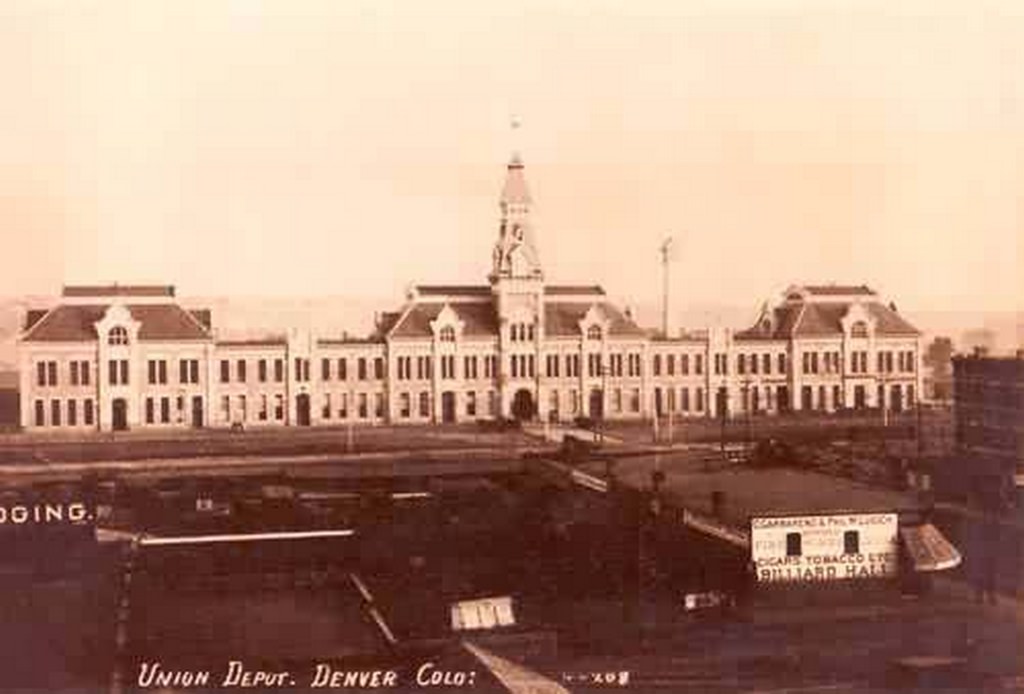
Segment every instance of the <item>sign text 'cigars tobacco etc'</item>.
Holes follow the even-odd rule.
[[[873,513],[778,517],[756,517],[751,519],[751,558],[755,567],[757,581],[761,583],[792,582],[819,582],[892,577],[898,571],[898,516],[894,513]]]

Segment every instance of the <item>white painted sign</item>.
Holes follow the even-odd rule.
[[[513,611],[513,603],[511,597],[504,596],[458,602],[451,605],[451,621],[453,630],[491,629],[497,627],[514,625],[516,621]]]
[[[797,582],[817,582],[891,577],[898,572],[898,516],[894,512],[868,514],[843,514],[779,517],[756,517],[751,519],[751,555],[758,583]]]

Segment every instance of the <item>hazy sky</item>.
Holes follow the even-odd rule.
[[[439,2],[99,0],[90,2],[4,0],[0,10],[0,294],[56,293],[63,282],[175,282],[184,295],[354,295],[398,298],[407,282],[481,282],[489,269],[504,164],[513,146],[522,150],[537,207],[535,232],[549,281],[601,283],[615,296],[652,304],[660,291],[657,244],[675,234],[674,301],[751,305],[792,282],[868,282],[908,309],[1020,309],[1024,295],[1024,2],[753,2]],[[510,115],[520,114],[525,126],[512,137]]]

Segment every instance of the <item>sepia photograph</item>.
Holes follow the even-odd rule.
[[[829,694],[1024,691],[1024,2],[1007,0],[0,0],[0,685],[0,693],[351,692]]]

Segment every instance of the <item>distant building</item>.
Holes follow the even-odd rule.
[[[957,461],[972,492],[986,505],[1002,503],[1011,499],[1015,476],[1019,479],[1024,473],[1024,352],[1014,357],[974,356],[958,356],[953,359],[955,436]]]
[[[372,335],[363,340],[325,338],[297,332],[268,339],[240,341],[217,339],[208,311],[186,311],[176,303],[173,286],[65,287],[60,304],[46,311],[29,311],[19,338],[21,421],[24,428],[42,430],[311,425],[362,423],[436,423],[507,417],[571,420],[579,416],[622,419],[669,415],[695,417],[877,407],[900,410],[914,405],[921,389],[919,332],[866,286],[793,286],[778,306],[765,308],[755,326],[737,333],[717,330],[675,338],[653,337],[596,285],[547,284],[535,244],[531,216],[532,202],[520,158],[512,157],[499,201],[500,219],[487,284],[414,287],[401,310],[383,314]]]

